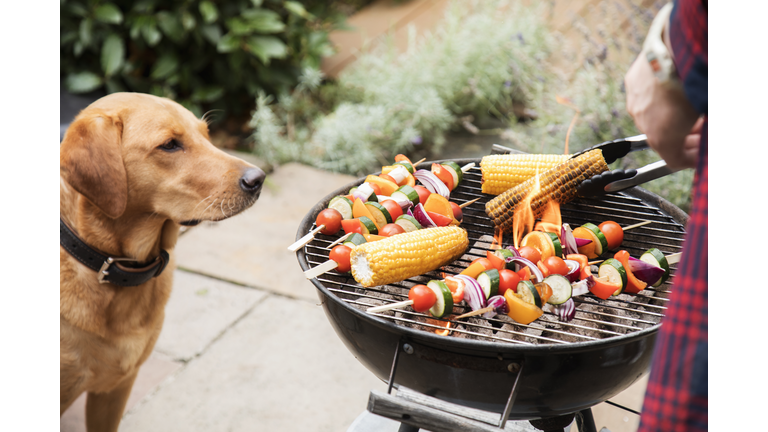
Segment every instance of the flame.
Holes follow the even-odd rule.
[[[519,248],[520,243],[525,234],[533,230],[535,219],[531,206],[532,199],[540,190],[540,180],[539,171],[537,166],[534,185],[528,195],[515,207],[513,217],[513,240],[515,248]]]
[[[432,319],[427,319],[427,322],[432,325],[444,327],[444,329],[438,329],[434,330],[434,333],[441,336],[448,336],[451,331],[450,329],[451,325],[450,321],[444,321]]]
[[[535,226],[534,230],[554,233],[560,236],[562,225],[562,221],[559,203],[553,200],[547,201],[547,203],[540,220]]]
[[[556,95],[556,102],[563,105],[567,106],[575,110],[576,112],[569,126],[566,137],[565,143],[564,154],[569,154],[569,137],[576,122],[580,114],[580,110],[576,107],[570,99]]]
[[[499,249],[503,247],[503,234],[502,230],[498,229],[496,229],[494,233],[493,240],[490,246],[489,250],[494,250]]]

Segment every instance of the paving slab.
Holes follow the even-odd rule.
[[[173,289],[165,310],[165,322],[160,336],[154,349],[178,361],[187,361],[198,355],[256,304],[267,296],[267,292],[236,285],[212,278],[177,270],[174,273]]]
[[[345,431],[366,408],[370,389],[386,391],[386,386],[356,360],[336,335],[317,301],[311,302],[270,295],[209,346],[204,353],[188,362],[185,368],[168,380],[136,410],[126,414],[120,428],[121,432],[182,430],[191,431]]]
[[[189,230],[182,235],[176,247],[177,263],[180,268],[230,281],[279,293],[286,296],[316,301],[317,297],[314,286],[305,279],[294,254],[287,251],[287,247],[294,242],[299,224],[313,206],[332,191],[354,180],[352,176],[330,173],[296,163],[290,163],[275,168],[268,177],[266,187],[254,207],[239,215],[220,222],[200,225]]]

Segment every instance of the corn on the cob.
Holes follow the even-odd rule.
[[[482,157],[480,164],[482,176],[482,192],[487,194],[498,195],[513,187],[517,186],[535,175],[537,172],[541,173],[569,159],[572,155],[542,154],[501,154]]]
[[[468,245],[468,234],[463,228],[452,226],[442,227],[427,228],[405,233],[394,235],[386,239],[362,244],[352,249],[350,254],[351,272],[356,281],[365,287],[377,286],[401,281],[438,268],[453,261],[462,255]]]
[[[543,212],[548,201],[553,200],[560,204],[565,203],[577,197],[577,187],[582,181],[609,169],[600,149],[595,149],[554,167],[538,175],[539,188],[538,192],[534,192],[530,202],[531,209],[535,218],[539,218]],[[494,224],[505,232],[512,232],[514,211],[521,202],[525,202],[527,196],[534,190],[537,180],[537,175],[530,179],[492,199],[486,205],[486,213],[493,220]]]

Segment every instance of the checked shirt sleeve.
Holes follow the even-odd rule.
[[[641,415],[640,432],[659,431],[706,431],[708,427],[708,260],[708,121],[705,117],[698,162],[694,182],[692,205],[682,257],[675,274],[670,299],[655,346],[649,380]],[[670,35],[676,66],[688,99],[699,113],[707,115],[707,1],[681,0],[676,2],[670,20]]]

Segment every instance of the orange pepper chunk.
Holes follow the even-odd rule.
[[[626,273],[627,279],[627,285],[624,290],[624,292],[634,294],[638,293],[644,289],[647,285],[647,283],[640,280],[635,277],[632,272],[629,265],[629,260],[630,254],[625,250],[621,250],[614,255],[614,258],[620,262],[624,268]]]
[[[394,182],[378,176],[372,175],[368,175],[365,180],[365,182],[378,185],[381,190],[381,194],[386,196],[390,196],[399,186]]]
[[[579,263],[580,267],[580,280],[582,280],[592,276],[590,267],[588,263],[588,256],[581,254],[570,254],[566,256],[566,259],[575,261]]]
[[[469,276],[476,279],[479,275],[479,274],[488,269],[483,262],[475,261],[466,268],[460,274]]]

